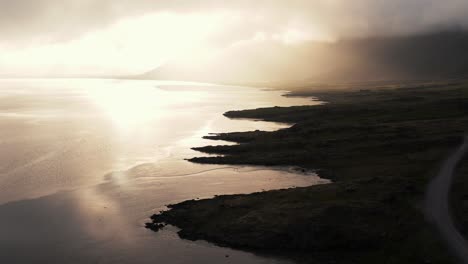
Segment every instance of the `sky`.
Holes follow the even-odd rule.
[[[223,1],[207,0],[21,0],[0,0],[0,75],[63,75],[70,74],[107,75],[138,74],[172,61],[192,63],[212,54],[226,51],[241,44],[247,46],[251,43],[261,42],[294,45],[310,41],[332,42],[345,38],[412,34],[455,27],[468,28],[468,0],[304,0],[258,0],[254,1],[240,0]]]

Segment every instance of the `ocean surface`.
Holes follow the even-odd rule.
[[[256,191],[313,185],[326,182],[312,173],[300,174],[291,168],[272,168],[245,166],[194,165],[184,159],[205,155],[191,150],[191,147],[229,143],[204,140],[203,136],[210,133],[257,130],[276,130],[290,125],[249,120],[230,120],[222,115],[225,111],[274,106],[308,105],[317,103],[308,98],[290,98],[281,96],[284,92],[264,89],[177,82],[99,79],[0,79],[0,263],[284,263],[284,261],[226,248],[221,248],[202,241],[193,242],[179,239],[174,226],[157,233],[145,229],[144,225],[150,215],[164,209],[165,205],[189,199],[206,198],[221,194],[251,193]]]

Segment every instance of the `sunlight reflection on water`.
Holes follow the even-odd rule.
[[[170,231],[155,235],[142,227],[148,216],[168,204],[188,199],[208,197],[218,194],[248,193],[257,191],[315,184],[325,182],[314,175],[299,175],[284,168],[280,169],[192,164],[183,160],[200,154],[189,148],[209,144],[226,144],[202,139],[204,135],[213,132],[259,130],[274,130],[287,125],[246,120],[230,120],[222,115],[224,111],[261,107],[311,104],[310,99],[281,97],[281,91],[266,91],[261,89],[172,82],[83,79],[43,80],[0,80],[0,234],[0,262],[11,263],[27,262],[44,263],[87,263],[92,262],[119,263],[187,263],[226,262],[225,254],[231,255],[230,261],[241,263],[270,263],[275,261],[243,252],[180,240]]]

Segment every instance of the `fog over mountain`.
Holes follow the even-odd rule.
[[[352,39],[347,39],[332,43],[325,43],[311,42],[294,45],[274,44],[262,42],[246,47],[237,47],[211,58],[203,63],[191,65],[167,64],[143,75],[144,78],[167,79],[175,79],[237,83],[235,82],[260,83],[328,82],[344,82],[367,81],[424,79],[435,79],[459,77],[468,75],[468,55],[466,51],[468,44],[468,31],[445,31],[417,35]]]

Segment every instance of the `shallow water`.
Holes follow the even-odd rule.
[[[88,79],[43,79],[15,80],[0,80],[0,263],[155,263],[269,263],[282,261],[211,245],[205,242],[191,242],[178,239],[174,227],[156,234],[142,228],[149,215],[162,209],[168,204],[190,199],[210,197],[219,194],[249,193],[257,191],[310,185],[325,182],[314,175],[301,175],[288,168],[275,168],[205,165],[192,164],[183,159],[203,154],[192,151],[190,147],[228,143],[203,140],[202,136],[212,132],[260,130],[274,130],[288,126],[284,124],[226,119],[221,113],[230,110],[274,106],[302,105],[316,103],[309,99],[283,97],[281,91],[269,91],[264,89],[175,82]]]

